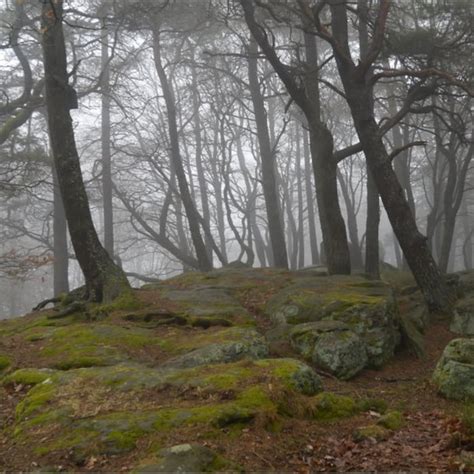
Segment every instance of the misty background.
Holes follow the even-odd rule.
[[[216,267],[234,262],[263,267],[276,265],[269,232],[269,210],[264,197],[262,168],[268,164],[262,152],[262,115],[267,125],[268,149],[278,198],[273,202],[281,221],[288,266],[292,269],[325,264],[307,121],[274,70],[251,38],[238,2],[221,0],[129,1],[73,0],[66,2],[64,12],[69,81],[78,96],[78,108],[71,110],[80,160],[96,228],[107,250],[127,273],[133,286],[196,269],[192,239],[173,160],[176,138],[192,200],[207,231],[204,236],[207,252]],[[42,86],[44,74],[38,21],[41,2],[0,0],[0,319],[26,313],[39,301],[84,284],[66,232],[66,224],[54,178]],[[402,76],[379,81],[375,87],[375,115],[381,125],[402,110],[410,94],[420,94],[411,103],[409,111],[383,135],[388,151],[399,150],[392,163],[421,232],[426,235],[435,260],[449,272],[473,268],[474,194],[472,123],[472,99],[468,93],[445,78],[420,83],[419,77]],[[387,45],[379,60],[381,67],[415,69],[421,65],[441,68],[467,81],[472,81],[472,14],[471,2],[416,1],[396,2],[392,9]],[[352,271],[364,271],[367,206],[367,173],[364,154],[358,151],[339,161],[337,171],[338,194],[350,247]],[[337,151],[359,143],[351,114],[343,93],[331,47],[316,37],[319,93],[322,120],[330,131]],[[295,2],[273,2],[257,14],[272,33],[270,41],[295,80],[303,84],[308,66],[304,27],[294,17]],[[382,268],[408,269],[382,205],[378,239]],[[350,43],[356,53],[360,43],[354,31]],[[176,137],[170,129],[170,122],[176,123]]]

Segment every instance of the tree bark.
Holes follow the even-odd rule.
[[[106,250],[113,259],[114,255],[114,242],[112,180],[111,167],[111,149],[110,144],[111,136],[110,113],[110,78],[108,30],[104,20],[102,23],[103,32],[102,32],[101,55],[102,74],[101,91],[101,137],[102,159],[102,181],[103,203],[104,231],[104,246]]]
[[[112,260],[100,242],[93,223],[80,166],[69,108],[70,87],[68,83],[66,54],[62,22],[63,0],[43,2],[41,17],[42,47],[43,47],[48,125],[56,172],[72,243],[77,259],[85,278],[87,297],[93,301],[111,301],[130,288],[128,281],[124,273]]]
[[[180,151],[176,112],[176,108],[173,91],[169,80],[163,67],[161,58],[160,33],[158,29],[153,29],[153,44],[154,62],[160,81],[167,110],[169,135],[170,140],[172,165],[176,174],[181,199],[185,210],[194,247],[199,265],[200,271],[208,271],[212,270],[212,263],[200,232],[199,217],[190,192],[184,169]]]
[[[315,209],[313,201],[313,191],[314,187],[311,179],[313,174],[311,168],[309,145],[308,135],[307,131],[303,128],[303,146],[305,170],[304,174],[305,180],[305,188],[306,200],[308,215],[308,221],[309,235],[311,254],[311,261],[312,265],[318,265],[320,262],[320,258],[316,230]]]
[[[379,243],[380,206],[379,205],[379,195],[375,181],[369,168],[367,171],[367,209],[366,232],[365,272],[372,278],[376,279],[380,279],[380,266]]]
[[[246,22],[253,36],[270,63],[284,84],[289,94],[306,116],[310,133],[310,145],[315,181],[319,214],[323,236],[323,240],[329,273],[334,274],[349,274],[351,269],[349,251],[345,226],[339,204],[336,173],[337,163],[334,157],[333,137],[326,125],[321,120],[316,46],[313,35],[305,34],[305,41],[307,45],[307,61],[308,71],[305,75],[304,86],[300,85],[288,68],[280,60],[275,50],[261,26],[256,22],[253,0],[240,0],[244,13]]]
[[[379,235],[380,215],[379,196],[376,184],[370,168],[367,165],[367,202],[366,233],[365,272],[371,277],[379,280],[380,276],[379,261],[380,263],[379,248]],[[368,5],[367,0],[358,0],[359,23],[358,28],[360,53],[361,57],[366,57],[369,51],[368,20]],[[374,108],[373,91],[370,87],[369,94],[370,103],[368,105],[373,116],[374,114]],[[366,74],[366,81],[372,77],[372,68],[369,68]]]
[[[452,311],[452,297],[429,250],[426,237],[419,232],[409,205],[404,196],[403,190],[392,167],[388,154],[382,139],[382,135],[373,113],[373,90],[366,76],[370,61],[376,60],[373,51],[361,60],[357,67],[352,60],[349,48],[348,33],[348,23],[346,5],[335,0],[331,0],[330,6],[333,37],[333,50],[356,130],[369,167],[393,228],[396,234],[411,270],[423,294],[429,309],[433,311]],[[387,2],[383,2],[381,8],[387,8]]]
[[[346,181],[340,170],[337,170],[337,175],[339,184],[345,204],[347,217],[347,225],[350,242],[350,247],[351,265],[352,269],[356,269],[362,271],[364,266],[363,261],[361,245],[359,239],[357,220],[357,215],[354,200],[350,195],[349,190],[349,185]]]
[[[334,145],[332,133],[321,120],[321,107],[317,67],[318,59],[315,37],[305,32],[306,59],[308,70],[305,79],[305,90],[310,109],[305,112],[310,132],[310,145],[316,189],[317,201],[327,265],[329,274],[350,274],[351,270],[350,254],[349,249],[345,224],[340,207],[337,184],[337,162],[334,156]]]
[[[199,187],[199,192],[201,200],[202,216],[209,227],[211,223],[208,192],[203,161],[201,127],[201,122],[199,98],[197,75],[194,65],[191,66],[192,80],[193,115],[194,121],[195,153],[196,169]],[[210,237],[206,233],[205,238],[205,246],[208,253],[208,259],[212,262],[212,243]]]
[[[296,177],[297,185],[298,207],[298,230],[297,234],[298,244],[298,268],[303,268],[305,264],[305,242],[304,219],[303,185],[302,168],[301,138],[299,124],[295,124],[296,132],[295,131],[296,149]]]
[[[53,180],[53,242],[54,253],[53,280],[54,298],[63,293],[69,293],[68,269],[69,265],[67,233],[67,224],[56,172],[53,164],[52,168]]]
[[[258,141],[261,159],[262,179],[262,185],[267,215],[269,232],[275,267],[288,268],[288,258],[281,216],[279,196],[275,174],[275,159],[274,152],[271,145],[264,99],[261,93],[258,77],[257,58],[257,44],[252,37],[249,44],[248,73],[249,83],[256,123]]]

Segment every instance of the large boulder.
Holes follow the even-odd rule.
[[[331,321],[329,320],[297,325],[291,330],[290,335],[292,346],[306,358],[311,361],[318,367],[332,374],[341,379],[348,379],[352,377],[362,370],[366,366],[368,359],[366,346],[362,339],[346,324],[339,321]]]
[[[454,339],[446,347],[438,363],[433,375],[433,381],[437,388],[440,394],[450,399],[461,400],[474,400],[474,339]]]
[[[345,324],[347,329],[359,336],[365,346],[365,352],[367,356],[364,361],[367,366],[376,368],[380,367],[392,357],[395,349],[400,342],[400,334],[398,318],[398,307],[391,288],[381,281],[371,281],[359,276],[331,276],[323,277],[302,278],[278,293],[267,302],[266,311],[275,327],[279,327],[291,331],[291,326],[324,321],[337,321]],[[351,336],[351,340],[359,347],[359,342],[355,343],[356,339]]]

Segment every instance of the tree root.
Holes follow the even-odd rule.
[[[35,312],[45,308],[48,304],[55,304],[60,302],[62,298],[58,297],[53,297],[55,298],[50,298],[42,301],[35,306],[35,307],[31,310]]]
[[[73,290],[66,294],[44,300],[37,304],[37,305],[31,310],[35,312],[45,308],[49,304],[56,304],[62,302],[67,306],[74,302],[79,301],[85,302],[87,298],[86,288],[84,285]]]
[[[80,311],[84,311],[86,310],[86,306],[85,302],[77,301],[73,301],[73,302],[61,309],[47,316],[47,319],[58,319],[66,317],[72,314]]]

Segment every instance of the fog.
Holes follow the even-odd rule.
[[[348,13],[347,51],[327,8],[320,12],[322,23],[315,20],[312,1],[271,1],[255,9],[252,1],[214,0],[126,1],[73,0],[64,2],[63,23],[67,56],[67,83],[59,84],[70,96],[65,112],[71,115],[76,145],[94,227],[105,250],[134,287],[186,271],[202,271],[238,263],[256,267],[277,266],[294,270],[315,265],[334,273],[364,273],[376,279],[387,270],[422,272],[432,255],[441,273],[473,269],[474,193],[472,118],[472,4],[468,2],[394,2],[380,36],[377,8]],[[51,125],[47,118],[53,97],[46,95],[42,40],[48,33],[40,23],[43,4],[35,0],[0,0],[0,319],[21,315],[43,300],[88,283],[86,256],[76,259],[81,230],[69,206],[82,199],[75,188],[67,188],[63,169],[55,161],[72,159],[69,150],[54,154]],[[75,243],[66,231],[74,225]],[[91,230],[84,225],[84,246]]]

